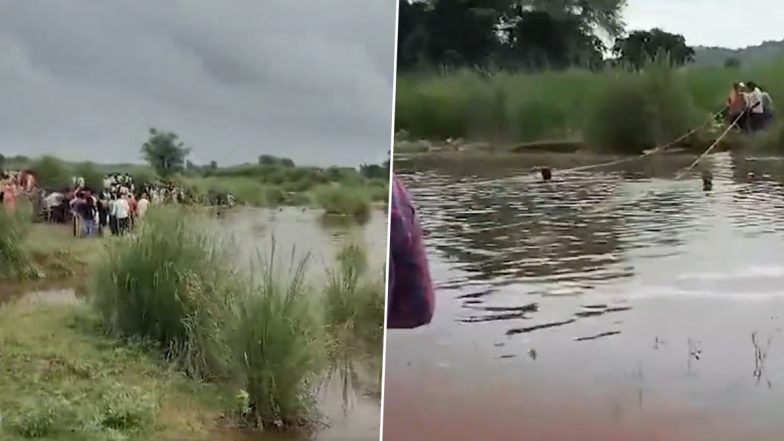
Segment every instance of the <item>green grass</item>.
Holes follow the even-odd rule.
[[[359,220],[365,220],[369,218],[371,209],[371,198],[366,189],[361,189],[353,187],[346,187],[338,185],[325,185],[315,191],[315,198],[318,206],[324,210],[327,215],[341,215],[350,216]]]
[[[207,439],[212,425],[223,404],[213,388],[192,382],[167,369],[140,349],[102,335],[97,317],[83,304],[53,304],[21,302],[0,309],[0,406],[3,422],[0,426],[0,439],[12,441],[34,439],[73,441],[172,439]]]
[[[344,403],[348,402],[349,392],[361,389],[363,384],[373,383],[362,377],[362,366],[371,371],[375,370],[375,380],[380,387],[381,364],[372,362],[381,359],[383,346],[385,289],[383,272],[375,275],[370,272],[365,250],[356,244],[348,242],[338,253],[335,267],[327,270],[327,282],[324,297],[324,305],[326,328],[331,340],[330,351],[331,366],[327,380],[336,376],[341,383]],[[370,364],[358,364],[357,360],[370,361]]]
[[[598,73],[576,70],[562,72],[520,73],[499,72],[489,76],[466,70],[447,73],[405,73],[398,76],[396,103],[396,130],[407,132],[415,139],[441,140],[459,138],[506,142],[524,142],[545,140],[583,138],[586,125],[596,127],[596,119],[614,125],[613,115],[620,115],[635,125],[641,124],[638,120],[644,117],[653,119],[652,126],[641,132],[644,142],[663,137],[679,126],[678,121],[702,121],[722,106],[733,82],[753,80],[767,89],[775,100],[784,99],[784,86],[779,79],[784,69],[784,59],[769,64],[751,65],[736,69],[716,67],[688,67],[672,70],[666,77],[659,72],[646,73],[638,79],[639,74],[613,70]],[[631,89],[627,103],[614,88]],[[624,115],[622,110],[628,110],[632,115]],[[613,102],[615,109],[606,109]]]
[[[251,427],[258,429],[308,427],[318,418],[313,386],[325,367],[324,349],[325,343],[320,317],[316,312],[313,293],[305,281],[305,270],[306,260],[293,264],[289,274],[281,274],[275,264],[274,246],[267,261],[262,266],[258,280],[247,293],[239,299],[232,317],[232,347],[243,390],[247,393],[247,403],[240,413],[241,420]]]
[[[0,278],[15,280],[24,277],[28,274],[32,262],[29,254],[25,251],[23,244],[28,231],[26,222],[17,215],[9,213],[4,210],[0,206]]]
[[[150,212],[138,235],[120,243],[109,251],[107,259],[95,268],[88,291],[107,328],[117,335],[127,338],[139,338],[153,344],[186,373],[194,378],[211,378],[225,375],[228,370],[223,330],[227,316],[225,311],[237,291],[236,279],[226,263],[229,247],[200,228],[198,215],[164,209]]]

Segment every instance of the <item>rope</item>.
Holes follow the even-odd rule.
[[[677,175],[676,176],[676,180],[681,179],[684,175],[690,171],[706,156],[710,153],[737,124],[741,117],[745,115],[745,112],[741,112],[732,123],[717,139],[714,143],[699,156],[695,160],[691,165]]]
[[[705,122],[666,144],[654,148],[645,152],[640,155],[626,158],[616,159],[602,163],[583,166],[579,166],[560,170],[560,174],[564,174],[601,168],[633,161],[648,157],[666,150],[687,138],[714,121],[716,117],[726,109],[726,105],[719,111],[712,113],[709,119]],[[511,177],[507,178],[497,178],[480,181],[475,181],[471,183],[477,185],[508,180],[516,180],[518,177]],[[537,172],[532,172],[525,176],[525,175],[518,178],[527,179],[536,176]],[[740,117],[729,127],[731,128],[736,124]]]

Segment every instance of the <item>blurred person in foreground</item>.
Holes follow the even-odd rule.
[[[390,244],[388,260],[389,280],[388,288],[387,327],[393,329],[408,329],[417,328],[430,323],[434,309],[434,292],[423,242],[422,233],[411,198],[402,184],[393,176],[392,181],[390,215]]]

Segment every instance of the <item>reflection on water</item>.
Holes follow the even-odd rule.
[[[524,432],[528,439],[737,439],[738,434],[758,437],[784,435],[784,424],[773,410],[784,404],[784,392],[777,389],[784,379],[784,347],[776,348],[782,319],[775,310],[784,303],[784,248],[781,244],[784,222],[784,161],[770,158],[745,159],[737,155],[719,154],[706,163],[714,175],[714,191],[704,192],[698,176],[678,181],[671,178],[693,157],[659,157],[654,161],[625,164],[616,169],[558,175],[560,157],[519,159],[520,164],[497,166],[461,164],[398,173],[413,194],[426,235],[438,300],[435,322],[426,329],[388,333],[385,439],[505,439],[517,439]],[[533,165],[554,165],[554,181],[541,182],[529,173]],[[468,401],[451,411],[421,396],[430,394],[451,405],[463,397]],[[772,339],[767,358],[760,356],[750,337],[757,331],[757,344]],[[754,381],[760,359],[768,382]],[[418,426],[415,413],[427,413]]]

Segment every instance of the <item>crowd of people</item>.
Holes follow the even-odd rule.
[[[759,131],[765,129],[774,118],[775,108],[773,101],[769,93],[762,87],[752,81],[745,83],[735,83],[732,88],[728,97],[724,113],[725,121],[729,124],[735,123],[738,129],[746,133],[754,133]]]

